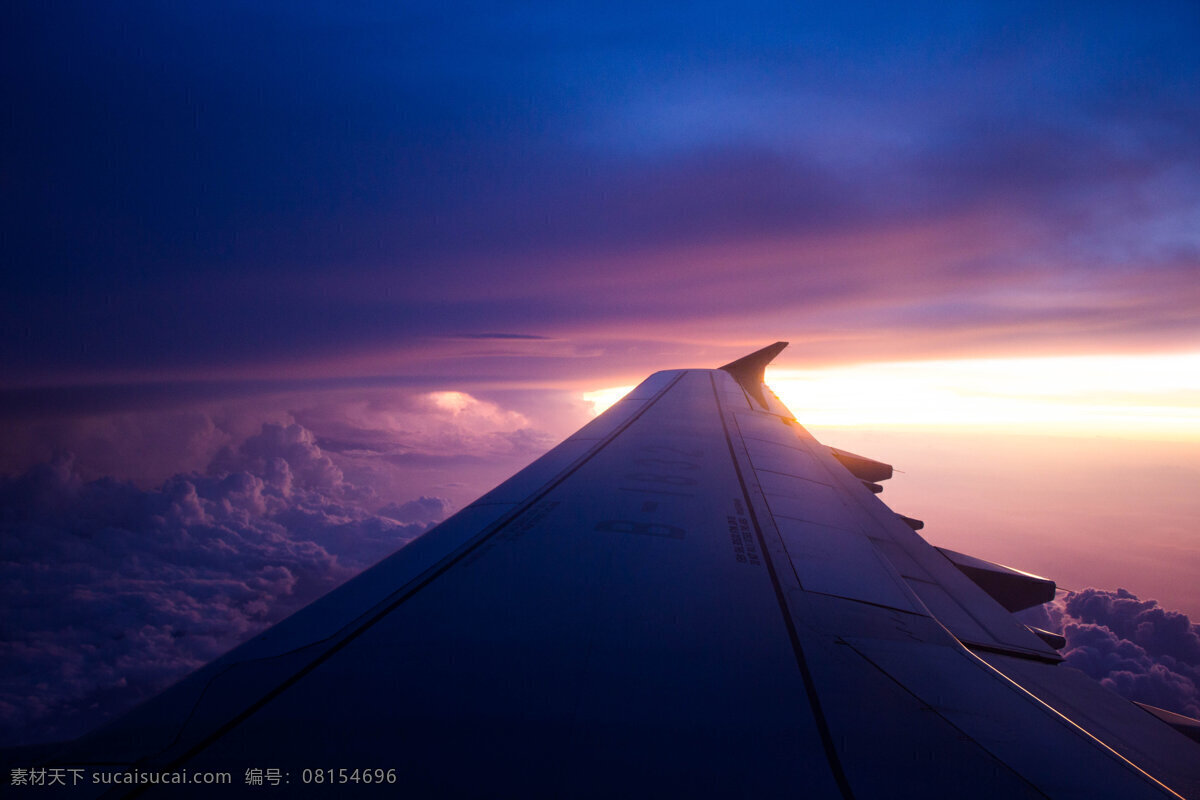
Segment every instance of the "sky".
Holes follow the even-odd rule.
[[[897,464],[884,500],[925,522],[929,540],[1039,573],[1109,603],[1065,601],[1056,624],[1076,625],[1081,651],[1095,656],[1104,622],[1111,674],[1177,676],[1177,709],[1195,701],[1198,654],[1139,639],[1121,620],[1152,613],[1200,616],[1200,530],[1200,192],[1200,9],[1194,3],[976,4],[642,3],[227,3],[8,3],[0,13],[3,106],[0,358],[0,566],[6,613],[0,628],[0,745],[74,735],[168,683],[380,558],[536,457],[595,414],[595,402],[661,368],[714,367],[778,339],[792,342],[768,376],[796,415],[826,442]]]

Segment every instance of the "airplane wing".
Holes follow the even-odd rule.
[[[907,797],[1200,797],[1200,746],[1164,721],[1060,663],[1055,635],[1022,626],[1010,611],[1050,599],[1055,587],[1044,579],[932,546],[875,495],[890,466],[819,444],[763,384],[763,369],[784,342],[723,367],[659,372],[542,458],[399,552],[125,716],[61,751],[48,764],[142,775],[144,781],[88,787],[108,796],[208,796],[212,785],[149,783],[152,774],[230,774],[222,793],[334,796],[349,789],[383,792],[380,782],[406,797],[729,797],[884,798]]]

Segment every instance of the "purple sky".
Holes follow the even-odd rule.
[[[1200,11],[1194,2],[1047,7],[1044,3],[814,5],[746,3],[649,10],[641,3],[448,6],[436,3],[10,3],[0,14],[4,93],[0,348],[0,462],[6,619],[0,717],[35,738],[68,735],[196,665],[369,563],[517,469],[589,418],[582,392],[633,383],[657,368],[718,365],[779,338],[792,341],[781,367],[989,357],[1200,352]],[[914,477],[884,496],[930,522],[930,540],[1038,571],[1073,587],[1125,585],[1200,617],[1185,571],[1197,564],[1196,505],[1183,500],[1200,464],[1194,441],[1172,450],[1098,441],[1085,446],[982,438],[964,444],[957,429],[937,439],[853,431],[829,441],[896,461]],[[52,663],[58,677],[40,699],[27,688]],[[1033,493],[1069,473],[1064,494]]]
[[[5,182],[3,381],[8,386],[165,378],[432,376],[592,376],[620,362],[641,373],[671,355],[719,358],[760,342],[789,338],[796,362],[964,354],[1176,349],[1197,342],[1200,127],[1200,10],[1188,2],[1047,9],[1043,3],[894,6],[714,5],[648,12],[643,3],[447,7],[437,4],[94,4],[13,5],[4,12]],[[604,366],[570,365],[579,354],[603,355]],[[552,339],[474,339],[490,332]]]

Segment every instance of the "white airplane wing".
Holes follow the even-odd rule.
[[[331,796],[383,782],[402,797],[485,797],[1124,798],[1200,796],[1200,746],[1171,725],[1060,663],[1056,636],[1022,626],[1010,611],[1052,598],[1052,582],[932,546],[874,493],[891,467],[819,444],[763,385],[763,368],[785,344],[778,343],[723,368],[661,371],[538,461],[391,557],[120,719],[58,753],[50,765],[142,772],[230,773],[225,793]],[[142,783],[91,788],[112,796],[209,796],[215,786]],[[256,770],[277,778],[281,786],[246,784]]]

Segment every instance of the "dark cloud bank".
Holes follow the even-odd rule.
[[[1161,607],[1155,599],[1142,600],[1121,587],[1115,591],[1087,588],[1058,601],[1022,614],[1023,619],[1031,624],[1061,632],[1068,642],[1062,652],[1068,665],[1078,669],[1126,698],[1200,719],[1200,625],[1192,623],[1187,615]]]
[[[153,490],[109,478],[84,482],[68,454],[14,476],[0,478],[0,601],[5,611],[0,627],[0,746],[66,739],[80,734],[123,711],[391,553],[445,515],[446,502],[429,496],[368,511],[381,503],[370,487],[350,481],[302,425],[267,424],[237,447],[220,450],[205,473],[177,474]]]

